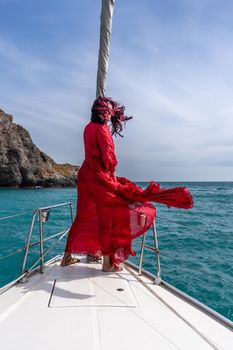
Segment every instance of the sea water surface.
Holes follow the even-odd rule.
[[[172,285],[207,305],[229,319],[233,320],[233,193],[233,182],[207,182],[171,183],[165,182],[160,185],[167,188],[183,185],[187,186],[193,194],[195,205],[193,209],[187,210],[168,208],[163,205],[157,205],[157,218],[156,223],[159,246],[161,253],[161,278]],[[60,203],[71,202],[76,208],[76,189],[0,189],[0,287],[6,284],[19,276],[21,270],[23,254],[22,250],[11,256],[11,254],[20,249],[25,245],[34,209]],[[52,210],[48,221],[44,225],[44,233],[45,237],[64,230],[70,226],[70,213],[68,207]],[[45,250],[52,247],[51,252],[46,256],[46,260],[63,252],[66,240],[65,238],[57,242],[55,238],[45,243]],[[156,261],[153,252],[145,251],[143,267],[152,273],[156,272]],[[39,254],[39,246],[31,247],[28,259],[27,268],[37,261]],[[36,220],[31,242],[39,241],[39,222]],[[139,250],[140,246],[135,242],[134,246],[138,255],[130,260],[138,264]],[[147,243],[152,244],[152,232],[148,231],[146,237]],[[16,214],[23,214],[6,220],[1,218]],[[144,188],[148,183],[136,183]],[[141,238],[136,240],[140,242]]]

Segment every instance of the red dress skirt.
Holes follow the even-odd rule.
[[[163,203],[169,206],[184,208],[190,208],[193,206],[192,197],[187,189],[183,187],[168,189],[161,189],[158,183],[151,182],[147,188],[143,190],[126,178],[116,177],[114,174],[117,163],[112,136],[108,125],[90,122],[85,128],[84,133],[85,159],[78,173],[77,182],[78,196],[76,217],[70,229],[65,251],[71,253],[77,253],[105,255],[110,255],[112,263],[117,264],[127,259],[129,255],[136,255],[132,249],[132,240],[147,231],[153,223],[156,212],[155,208],[149,201]]]

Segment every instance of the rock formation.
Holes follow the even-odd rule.
[[[21,126],[13,123],[13,117],[0,109],[0,187],[34,187],[38,186],[45,187],[76,187],[76,175],[79,168],[80,167],[68,164],[57,164],[54,160],[38,149],[38,148],[32,141],[29,132]]]

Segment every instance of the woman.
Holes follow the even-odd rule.
[[[156,211],[155,207],[147,202],[154,201],[181,208],[191,208],[193,204],[192,197],[186,188],[182,187],[167,190],[161,188],[157,183],[151,182],[144,191],[126,178],[114,176],[117,163],[112,135],[121,135],[122,123],[132,118],[124,116],[124,107],[110,98],[100,97],[93,102],[91,122],[85,127],[84,134],[85,159],[78,173],[78,191],[77,214],[69,233],[64,256],[61,263],[62,267],[79,261],[72,257],[71,253],[81,253],[88,254],[96,261],[103,254],[103,264],[102,271],[107,272],[113,272],[121,270],[120,263],[127,259],[128,255],[135,255],[131,243],[134,238],[146,232],[153,223]],[[108,124],[111,120],[111,133]]]

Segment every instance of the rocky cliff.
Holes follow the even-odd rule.
[[[32,141],[29,132],[21,126],[13,123],[13,117],[0,109],[0,187],[34,187],[38,186],[45,187],[76,187],[76,177],[79,167],[68,164],[57,164],[54,160],[38,149],[38,148]]]

